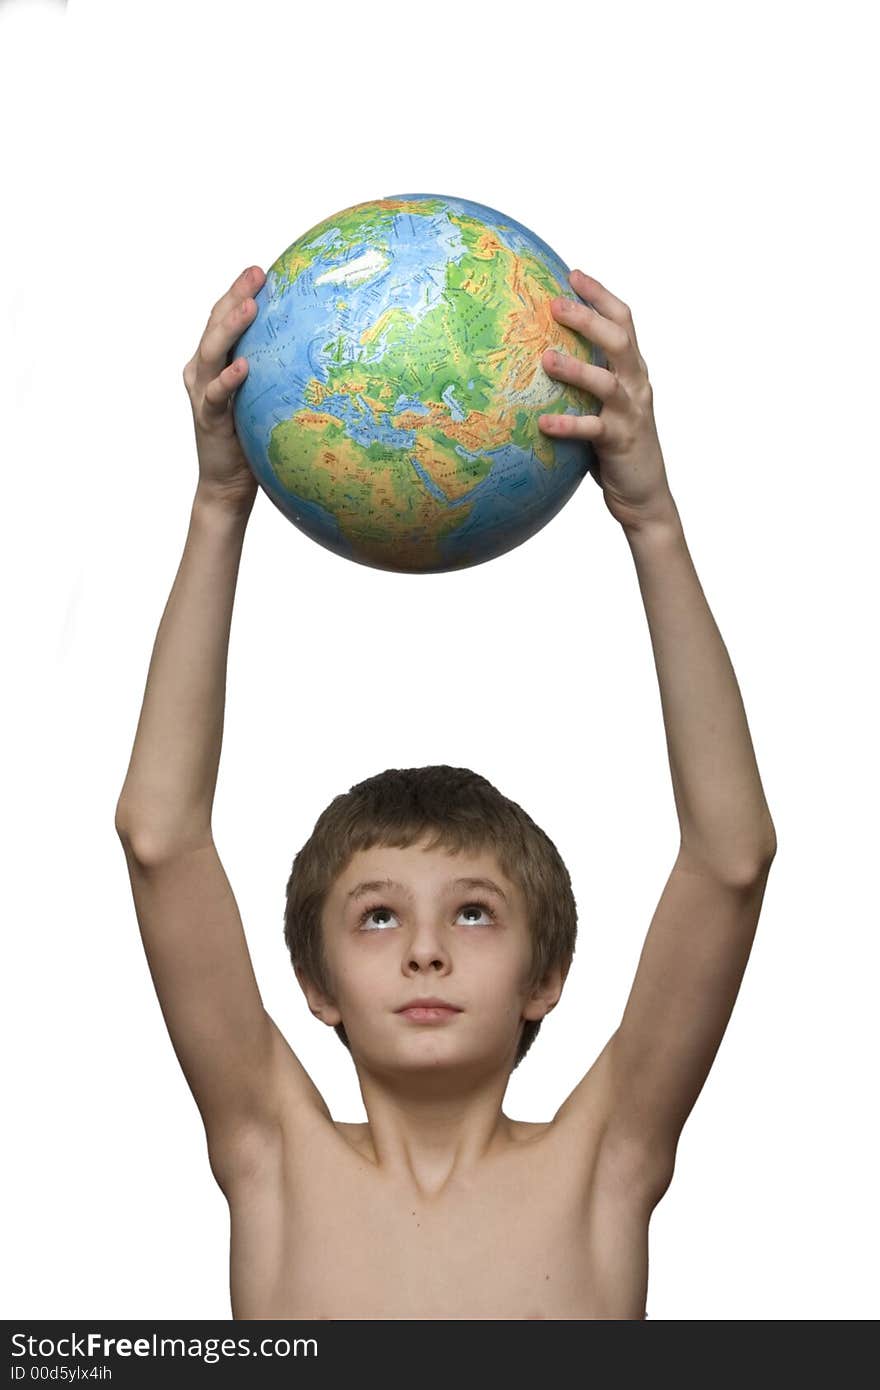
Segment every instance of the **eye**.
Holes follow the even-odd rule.
[[[395,915],[387,908],[383,906],[374,906],[366,909],[361,915],[359,919],[359,924],[362,928],[366,923],[368,918],[376,914],[384,914],[386,917]],[[375,924],[370,929],[376,930]]]
[[[485,904],[481,902],[476,902],[467,905],[461,908],[460,913],[481,912],[489,918],[491,922],[495,922],[495,913]],[[471,925],[482,925],[479,923],[471,923]]]
[[[362,913],[359,919],[359,927],[371,930],[379,930],[383,929],[375,924],[368,924],[368,919],[376,915],[383,915],[394,919],[395,913],[385,905],[368,906]],[[489,923],[471,922],[466,925],[480,926],[495,922],[496,916],[493,910],[485,903],[479,901],[468,903],[459,909],[459,916],[466,913],[481,912],[489,919]]]

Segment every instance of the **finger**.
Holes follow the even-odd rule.
[[[632,328],[632,318],[629,306],[610,292],[602,283],[578,269],[573,269],[568,277],[574,291],[582,298],[587,298],[604,317],[628,329]]]
[[[593,440],[599,438],[604,428],[603,422],[599,416],[586,414],[557,414],[541,414],[538,419],[538,424],[542,431],[552,436]]]
[[[215,420],[226,413],[232,395],[245,379],[248,369],[247,358],[238,357],[216,377],[210,381],[204,392],[203,399],[203,411],[208,421]]]
[[[245,297],[257,293],[265,282],[266,277],[260,266],[250,266],[241,273],[226,292],[217,302],[214,306],[209,317],[207,327],[226,317],[229,311]]]
[[[604,317],[623,326],[629,334],[636,349],[636,353],[640,354],[635,328],[630,307],[623,301],[611,293],[602,283],[578,269],[574,269],[569,274],[569,281],[579,297],[588,299]]]
[[[208,326],[202,338],[197,361],[197,381],[199,385],[212,380],[229,364],[230,349],[254,319],[256,308],[255,301],[248,296],[229,310],[224,318]]]
[[[616,363],[624,357],[631,342],[628,332],[621,324],[606,318],[596,309],[583,303],[563,297],[552,300],[551,305],[554,318],[584,336],[602,348],[610,360]]]
[[[195,355],[198,374],[201,379],[213,379],[226,364],[225,360],[231,344],[247,325],[248,317],[237,316],[230,320],[230,314],[235,314],[244,300],[250,304],[249,313],[253,314],[253,303],[249,298],[265,285],[266,277],[259,265],[246,268],[213,308]]]
[[[605,402],[621,389],[620,381],[611,371],[598,365],[586,363],[571,354],[559,352],[553,349],[547,349],[542,355],[541,361],[546,374],[554,378],[569,382]]]
[[[563,298],[552,302],[552,311],[554,319],[580,334],[596,345],[603,351],[608,365],[629,388],[633,388],[644,374],[644,366],[633,335],[620,324],[605,317],[589,305]]]

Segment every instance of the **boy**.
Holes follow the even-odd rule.
[[[164,1018],[205,1126],[211,1169],[231,1208],[231,1308],[235,1319],[636,1319],[645,1317],[649,1216],[671,1182],[678,1136],[709,1071],[732,1010],[755,933],[775,842],[735,676],[695,574],[666,475],[653,417],[652,394],[627,305],[578,270],[569,277],[578,300],[553,301],[553,317],[603,348],[607,368],[544,353],[547,373],[583,386],[603,402],[600,416],[541,416],[541,429],[591,439],[605,503],[630,543],[646,611],[659,681],[682,845],[652,921],[621,1023],[590,1069],[549,1122],[525,1124],[504,1116],[501,1105],[510,1075],[559,997],[574,947],[575,909],[567,873],[553,845],[521,809],[465,768],[392,769],[336,798],[293,863],[284,932],[308,1005],[351,1049],[369,1122],[340,1125],[262,1006],[236,904],[212,840],[211,813],[221,745],[229,630],[243,537],[258,486],[238,445],[229,402],[248,365],[225,360],[253,313],[264,273],[251,266],[218,302],[184,375],[196,427],[199,479],[183,558],[158,632],[132,758],[116,812],[141,932]]]

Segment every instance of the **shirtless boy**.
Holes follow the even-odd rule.
[[[592,277],[572,271],[573,299],[552,302],[554,319],[602,348],[607,367],[543,353],[547,374],[584,387],[602,402],[600,415],[539,417],[546,434],[587,438],[596,452],[595,480],[631,548],[655,654],[681,845],[652,919],[620,1024],[587,1072],[549,1122],[517,1122],[501,1110],[510,1075],[559,998],[574,949],[575,913],[568,876],[554,846],[522,810],[474,772],[446,767],[389,771],[360,784],[329,806],[293,862],[284,933],[310,1010],[349,1046],[369,1120],[363,1125],[338,1123],[262,1004],[237,906],[214,845],[211,820],[222,735],[229,628],[245,530],[258,488],[235,435],[230,401],[248,368],[229,351],[253,316],[265,273],[251,266],[218,301],[183,376],[193,409],[199,474],[184,553],[157,635],[132,756],[115,815],[149,966],[172,1042],[203,1119],[211,1169],[231,1208],[231,1314],[238,1319],[639,1319],[645,1317],[649,1219],[672,1179],[678,1138],[717,1054],[749,957],[776,843],[735,675],[695,573],[666,474],[653,416],[652,392],[628,307]],[[454,1012],[400,1012],[426,996],[456,1007]]]

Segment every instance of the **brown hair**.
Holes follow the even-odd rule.
[[[428,848],[443,847],[449,851],[493,849],[505,876],[520,887],[525,899],[532,942],[529,990],[537,986],[551,968],[568,967],[574,953],[578,914],[568,872],[553,842],[519,805],[501,794],[487,779],[468,769],[438,765],[385,771],[352,786],[347,793],[337,795],[320,815],[308,840],[295,857],[286,890],[284,937],[292,963],[323,992],[332,995],[321,924],[322,910],[332,884],[356,852],[378,845],[404,848],[420,841],[428,831],[436,832]],[[513,1070],[519,1065],[537,1035],[543,1020],[524,1020]],[[333,1027],[345,1046],[352,1050],[341,1022]]]

